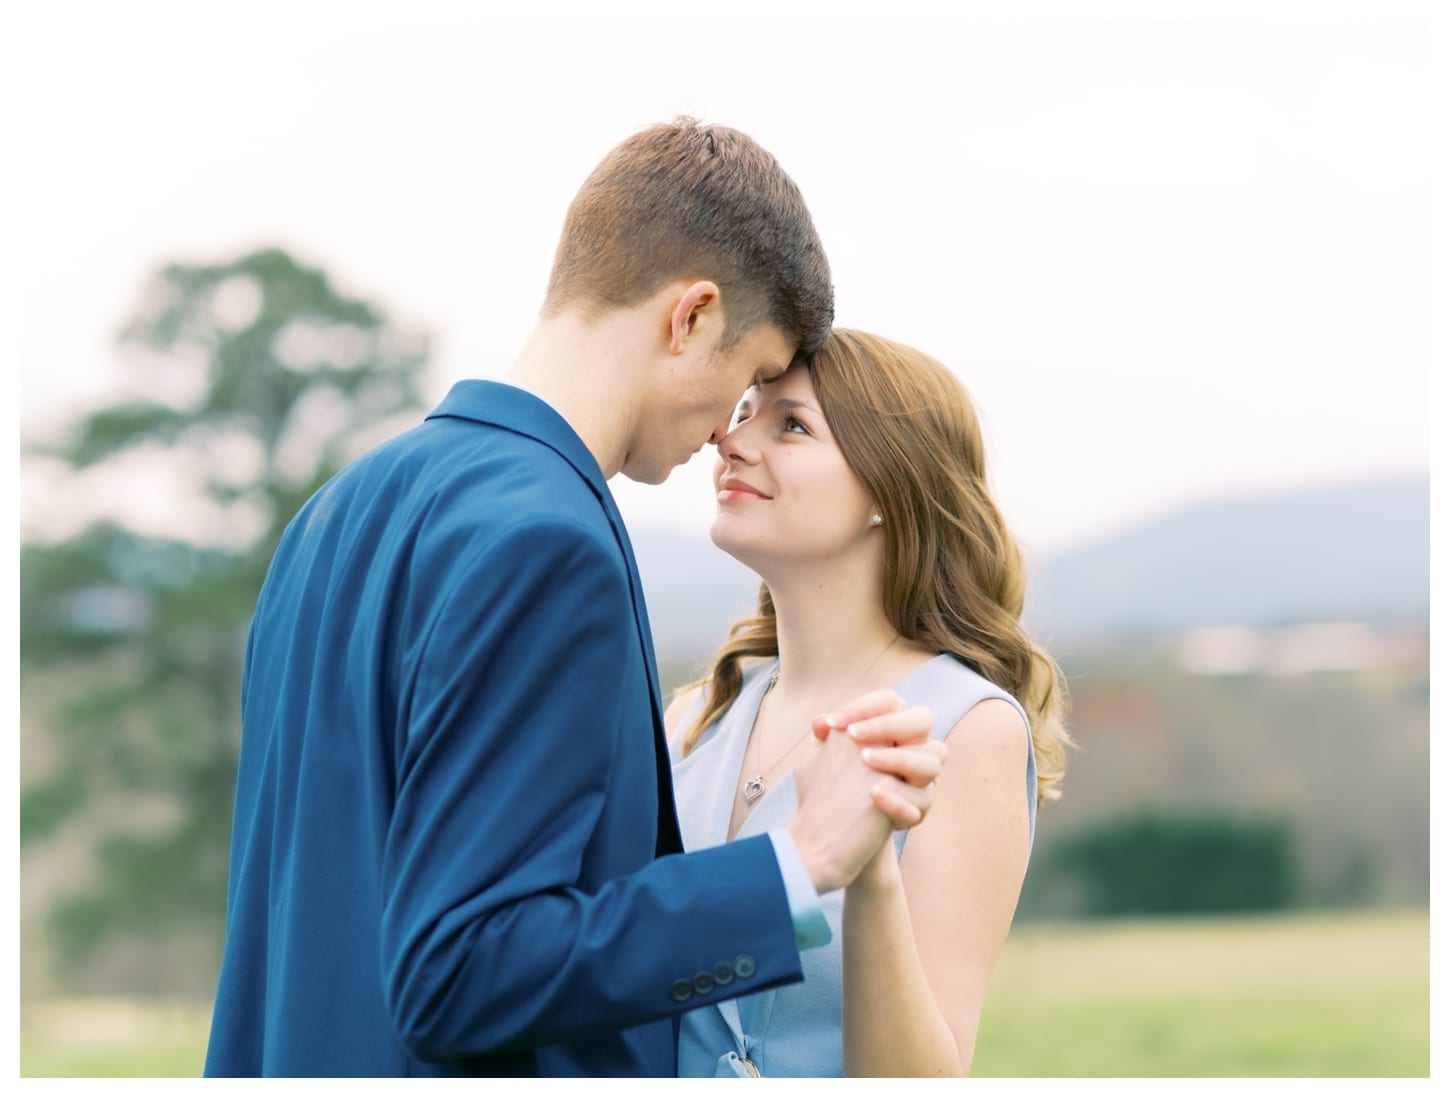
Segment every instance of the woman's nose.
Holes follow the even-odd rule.
[[[751,442],[747,428],[750,421],[748,419],[728,427],[715,444],[722,460],[743,462],[749,464],[758,460],[758,450]]]

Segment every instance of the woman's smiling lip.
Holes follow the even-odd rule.
[[[767,500],[772,498],[753,486],[741,480],[731,477],[723,480],[720,484],[717,499],[722,502],[729,500],[746,499],[754,498]]]

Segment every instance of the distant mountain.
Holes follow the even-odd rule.
[[[1064,639],[1106,634],[1175,632],[1198,626],[1239,625],[1262,627],[1306,622],[1429,619],[1429,480],[1399,480],[1285,494],[1207,502],[1140,526],[1108,540],[1045,560],[1030,573],[1026,620],[1032,633]]]
[[[1202,625],[1270,626],[1329,621],[1399,621],[1429,618],[1429,483],[1421,478],[1274,495],[1206,502],[1131,529],[1110,539],[1030,564],[1026,622],[1034,636],[1052,638],[1055,644],[1108,635],[1175,633]],[[633,536],[661,664],[698,666],[722,640],[730,624],[753,607],[758,584],[752,573],[703,538],[641,529]]]

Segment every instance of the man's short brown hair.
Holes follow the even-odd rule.
[[[543,307],[546,315],[570,304],[600,310],[634,305],[676,278],[707,278],[719,284],[725,306],[725,347],[769,320],[799,344],[800,355],[812,354],[825,340],[833,319],[833,292],[825,253],[799,190],[772,155],[740,131],[683,117],[639,132],[613,149],[588,178],[569,208]]]

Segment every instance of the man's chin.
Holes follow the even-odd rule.
[[[637,483],[652,485],[663,484],[674,467],[662,467],[651,465],[632,465],[627,463],[620,471],[622,475]]]

